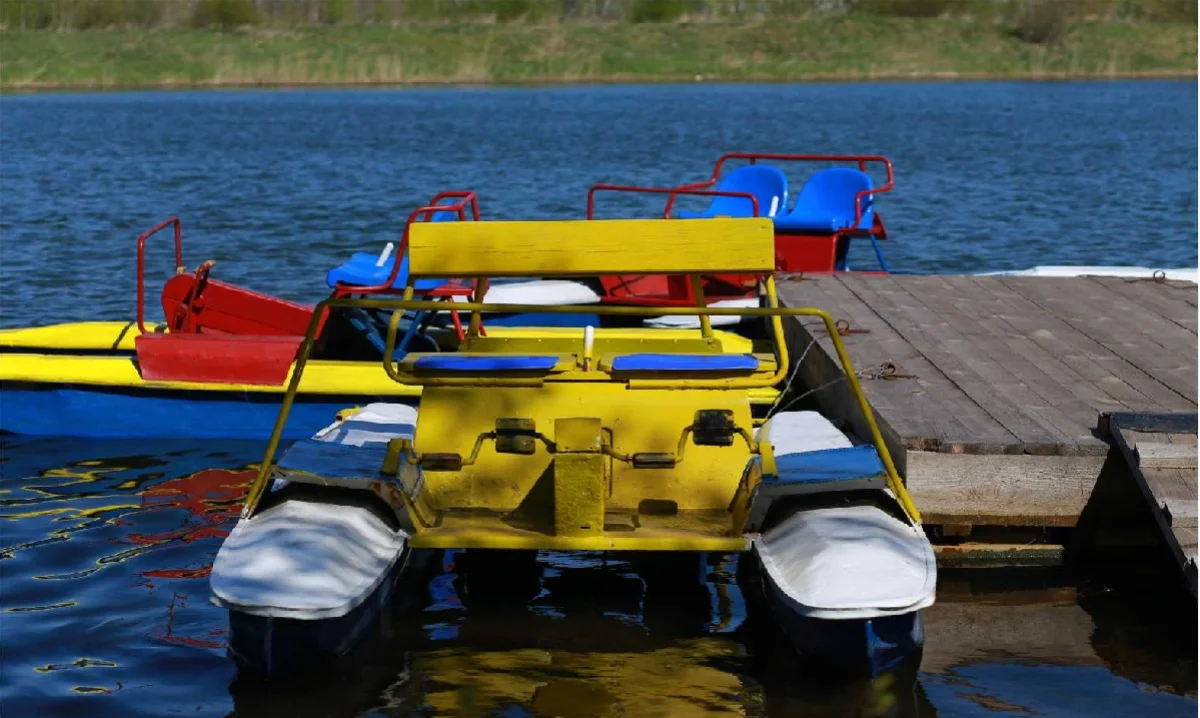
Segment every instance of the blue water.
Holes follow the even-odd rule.
[[[324,295],[323,272],[352,253],[394,239],[407,212],[442,189],[478,189],[485,218],[583,217],[587,186],[602,181],[666,185],[704,178],[722,151],[874,152],[895,161],[897,189],[877,202],[890,234],[886,248],[893,267],[943,271],[1013,269],[1042,264],[1137,264],[1153,267],[1196,266],[1197,89],[1195,82],[851,85],[45,95],[0,98],[0,326],[132,317],[136,234],[172,213],[183,217],[186,264],[216,258],[215,276],[302,301]],[[325,674],[299,682],[260,684],[239,677],[225,653],[226,614],[208,602],[208,570],[264,448],[260,442],[32,440],[0,436],[0,714],[8,716],[315,715],[634,715],[1159,716],[1196,715],[1195,601],[1152,561],[1131,577],[1090,566],[1007,575],[942,572],[938,602],[926,612],[929,645],[920,664],[873,682],[834,685],[811,677],[757,616],[730,557],[710,557],[702,579],[663,580],[620,557],[543,555],[533,574],[511,586],[470,583],[454,553],[420,585],[418,610],[388,616],[372,639]],[[600,205],[608,216],[653,216],[657,203],[613,198]],[[166,240],[153,246],[151,298],[172,268]]]
[[[650,571],[618,555],[544,553],[531,573],[466,581],[460,555],[449,552],[415,588],[416,609],[387,615],[371,638],[329,670],[303,680],[258,682],[240,677],[225,653],[226,613],[209,603],[208,570],[224,536],[235,522],[247,484],[263,448],[259,442],[56,441],[0,438],[0,675],[0,711],[6,717],[58,715],[115,716],[210,715],[282,716],[547,715],[715,715],[952,716],[1183,716],[1197,713],[1195,604],[1184,587],[1163,580],[1174,571],[1152,561],[1132,576],[1080,569],[1022,570],[997,578],[991,570],[941,571],[938,602],[924,612],[928,644],[921,662],[872,682],[833,683],[813,676],[763,620],[762,606],[736,577],[736,557],[709,556],[701,579],[695,565],[670,563]]]
[[[408,212],[444,189],[476,189],[485,218],[581,218],[589,185],[602,181],[662,186],[705,179],[723,151],[882,153],[895,162],[896,190],[877,199],[890,236],[885,249],[893,267],[943,271],[1015,270],[1038,264],[1136,264],[1154,267],[1196,266],[1197,87],[1194,81],[1157,82],[684,86],[474,90],[197,92],[17,96],[0,99],[0,167],[3,327],[97,318],[128,319],[135,310],[135,237],[172,213],[184,221],[184,259],[190,269],[206,259],[218,260],[214,276],[301,301],[325,295],[324,273],[357,250],[376,251],[397,235]],[[663,199],[612,195],[599,198],[603,215],[654,216]],[[160,280],[173,271],[167,234],[153,240],[150,277]],[[792,168],[793,196],[806,174],[800,166]]]

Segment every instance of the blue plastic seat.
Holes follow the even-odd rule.
[[[371,253],[355,252],[349,260],[327,273],[326,284],[332,289],[339,283],[350,286],[376,286],[386,281],[396,260],[392,259],[381,266],[376,265],[380,256]],[[392,285],[393,289],[403,289],[408,279],[409,260],[407,254],[400,258],[401,266],[396,278]],[[415,289],[427,291],[446,284],[444,279],[420,279],[415,282]]]
[[[775,167],[755,164],[737,168],[725,176],[714,189],[719,191],[742,192],[753,194],[758,200],[759,217],[773,217],[779,211],[786,208],[788,196],[788,182],[785,174]],[[678,216],[685,219],[700,218],[711,218],[719,216],[740,217],[754,217],[754,207],[748,199],[740,197],[716,196],[704,212],[679,211]]]
[[[759,363],[757,358],[748,354],[728,354],[696,355],[674,354],[640,353],[614,357],[611,363],[612,372],[648,371],[669,372],[699,372],[754,371],[758,369]]]
[[[830,233],[849,228],[855,223],[855,198],[859,192],[874,188],[869,175],[857,169],[838,167],[818,171],[811,176],[802,188],[791,211],[783,210],[774,218],[776,230],[801,232]],[[873,195],[865,195],[862,201],[863,214],[857,229],[869,229],[873,223]]]
[[[442,355],[422,356],[415,361],[414,370],[421,371],[463,372],[495,372],[550,371],[559,361],[558,355],[486,355],[478,356],[448,354]]]
[[[396,259],[392,259],[381,266],[377,266],[379,255],[356,251],[349,260],[331,270],[326,277],[327,286],[333,288],[339,283],[349,286],[376,286],[386,281],[392,270]],[[401,267],[393,284],[392,289],[403,289],[408,279],[408,255],[400,257]],[[446,284],[446,280],[436,279],[422,279],[415,282],[414,286],[417,291],[427,291]],[[431,221],[437,222],[458,220],[457,211],[437,211],[432,213]],[[422,216],[418,221],[424,221]]]

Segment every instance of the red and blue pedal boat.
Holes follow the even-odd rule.
[[[421,388],[393,382],[379,372],[390,314],[351,308],[314,317],[314,305],[290,301],[219,280],[209,260],[188,271],[184,262],[182,220],[173,216],[138,236],[136,314],[134,320],[89,322],[0,330],[0,432],[28,435],[146,438],[173,437],[262,439],[270,433],[309,323],[318,322],[315,344],[293,408],[286,439],[310,435],[340,410],[377,401],[419,403]],[[887,268],[877,242],[887,237],[873,197],[892,188],[892,162],[879,156],[730,153],[719,158],[708,179],[667,188],[597,183],[588,190],[586,219],[593,220],[600,193],[641,193],[664,198],[663,220],[681,221],[720,217],[770,216],[776,228],[776,271],[785,274],[847,271],[848,242],[865,238],[874,245],[884,272]],[[610,304],[678,306],[696,303],[695,287],[682,276],[606,276],[530,281],[496,281],[483,289],[490,304]],[[326,274],[326,289],[339,297],[401,293],[407,278],[407,237],[414,222],[482,222],[476,192],[447,190],[409,213],[397,245],[388,244],[381,253],[358,252]],[[662,317],[632,321],[587,314],[530,314],[481,316],[482,335],[513,341],[579,332],[584,325],[627,334],[630,342],[646,331],[685,331],[696,317]],[[405,333],[396,351],[457,351],[464,339],[463,318],[455,311],[430,316],[404,316],[399,325]],[[149,321],[145,299],[147,243],[170,230],[173,236],[176,273],[163,284],[159,299],[164,321]],[[711,305],[757,305],[760,292],[750,275],[704,276],[703,295]],[[417,297],[443,301],[468,300],[481,288],[470,278],[417,281]],[[775,165],[785,162],[851,164],[812,173],[791,203],[787,175]],[[719,335],[728,352],[747,352],[755,334],[741,325],[727,325]],[[707,199],[708,208],[693,212],[676,210],[681,197]],[[876,188],[867,170],[873,162],[883,168],[887,180]],[[762,406],[772,402],[773,392],[754,397]]]

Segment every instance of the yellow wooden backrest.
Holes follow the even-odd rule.
[[[518,277],[591,276],[609,274],[673,274],[768,273],[774,269],[774,232],[771,218],[721,218],[688,220],[642,219],[525,221],[446,222],[415,223],[410,227],[409,244],[410,277]]]

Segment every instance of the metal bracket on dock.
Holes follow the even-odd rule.
[[[914,379],[918,377],[914,374],[899,373],[897,367],[893,362],[887,361],[875,368],[859,372],[858,376],[865,379],[879,379],[883,380],[906,379]]]

